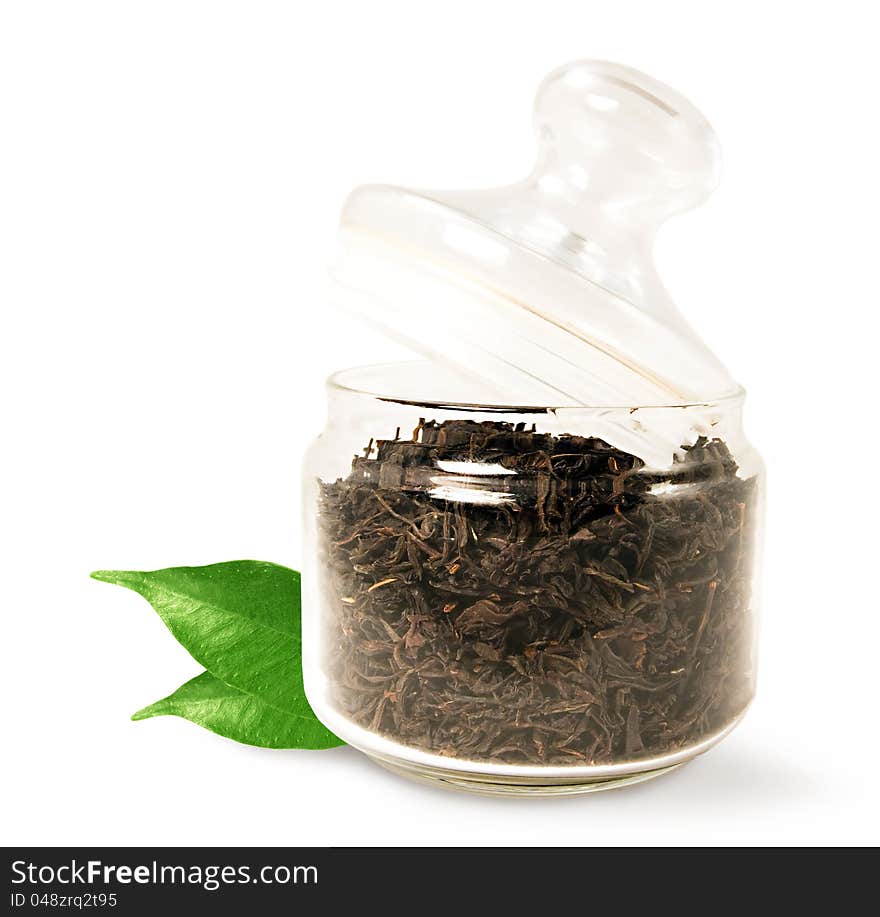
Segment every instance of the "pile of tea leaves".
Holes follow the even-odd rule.
[[[440,423],[421,421],[410,439],[380,440],[355,459],[348,477],[321,485],[320,523],[325,576],[325,665],[337,709],[356,724],[404,744],[445,756],[521,764],[580,765],[615,763],[670,753],[717,733],[743,710],[750,696],[752,623],[749,605],[755,481],[742,479],[724,442],[700,439],[664,474],[648,473],[639,459],[596,438],[541,433],[518,424],[453,420]]]

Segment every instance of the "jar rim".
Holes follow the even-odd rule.
[[[719,396],[697,401],[685,401],[650,404],[534,404],[476,401],[462,396],[461,384],[467,379],[458,380],[459,391],[453,385],[443,391],[453,397],[442,397],[439,392],[431,392],[430,386],[437,381],[431,377],[438,373],[436,366],[425,359],[360,365],[338,371],[327,377],[326,386],[329,392],[361,396],[384,402],[438,409],[467,409],[490,413],[528,413],[537,414],[592,411],[643,411],[721,407],[741,404],[745,397],[746,391],[741,385]],[[419,384],[429,386],[420,392],[403,392],[407,385],[414,387]],[[403,378],[404,385],[400,387],[401,377],[408,374],[411,378]],[[419,369],[426,378],[418,379]]]

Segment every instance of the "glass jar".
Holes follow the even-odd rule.
[[[425,361],[344,371],[328,381],[328,423],[308,455],[305,472],[307,565],[303,579],[304,674],[308,699],[319,718],[342,739],[392,770],[462,788],[494,793],[573,794],[645,780],[679,766],[714,745],[738,723],[753,696],[755,678],[756,563],[763,490],[763,464],[741,431],[742,391],[711,403],[609,407],[468,405],[456,383]],[[706,433],[680,449],[665,467],[654,467],[602,438],[609,429],[635,437],[673,413],[679,423],[689,413]]]

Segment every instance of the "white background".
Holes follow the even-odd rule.
[[[877,443],[878,60],[869,3],[612,3],[606,2],[283,3],[279,2],[5,2],[0,13],[0,372],[2,376],[2,508],[3,842],[8,844],[365,845],[867,844],[879,841]],[[87,578],[93,568],[144,569],[251,557],[299,566],[300,453],[323,424],[322,379],[335,368],[403,356],[396,347],[327,313],[322,291],[338,210],[350,187],[373,180],[422,187],[476,187],[513,181],[529,170],[534,150],[530,106],[535,86],[548,70],[575,57],[603,57],[641,68],[690,96],[714,124],[726,152],[723,185],[706,206],[670,224],[657,246],[662,275],[685,313],[748,389],[747,429],[769,464],[770,492],[759,695],[746,721],[722,746],[674,774],[640,787],[571,800],[500,801],[433,790],[388,775],[348,748],[325,752],[271,752],[239,746],[172,717],[132,724],[130,712],[174,689],[198,670],[142,598]]]

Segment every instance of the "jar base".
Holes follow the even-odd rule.
[[[638,784],[666,774],[679,768],[689,761],[684,761],[658,768],[623,775],[589,778],[579,777],[570,781],[558,778],[548,779],[490,775],[449,770],[423,765],[417,765],[367,752],[369,758],[384,768],[400,776],[430,785],[487,796],[506,797],[543,797],[576,796]]]
[[[322,722],[348,745],[356,749],[387,770],[409,779],[446,788],[492,796],[573,796],[638,784],[673,771],[714,747],[736,727],[747,712],[748,706],[718,731],[686,747],[673,752],[647,759],[584,767],[502,765],[449,758],[401,745],[354,724],[327,704],[312,703]],[[313,691],[312,697],[320,697]]]

